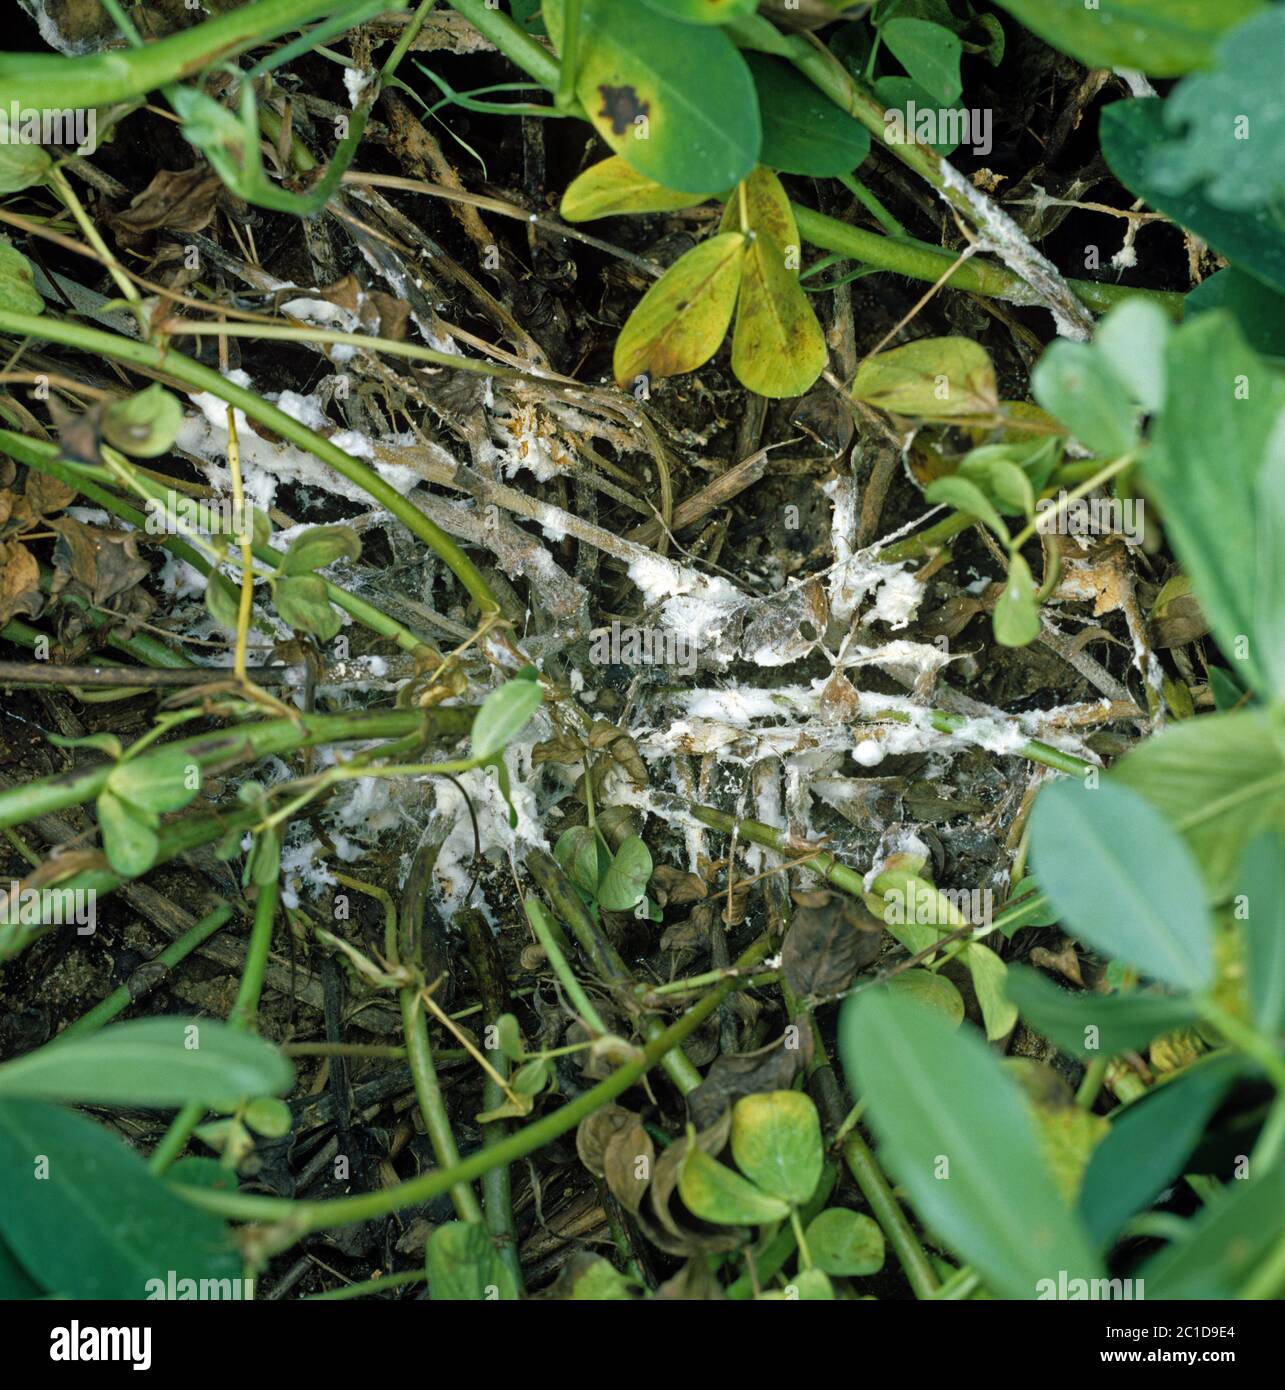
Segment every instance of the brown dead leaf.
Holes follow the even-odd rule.
[[[624,1124],[607,1141],[603,1159],[603,1174],[610,1191],[631,1214],[637,1214],[647,1191],[655,1164],[655,1147],[638,1115],[630,1115]]]
[[[604,1177],[604,1162],[606,1149],[612,1137],[634,1119],[633,1113],[619,1105],[607,1104],[585,1118],[577,1128],[576,1137],[577,1152],[585,1168],[597,1178]]]
[[[73,583],[78,584],[97,607],[134,588],[149,572],[149,563],[138,555],[138,534],[126,534],[89,526],[68,517],[61,517],[50,521],[48,526],[59,534],[54,549],[55,574],[52,591],[55,595]]]
[[[20,613],[33,617],[38,616],[45,603],[39,587],[39,569],[36,559],[24,545],[14,541],[6,544],[0,543],[0,627]]]
[[[878,958],[882,939],[882,926],[853,899],[837,894],[828,894],[826,903],[797,908],[784,942],[781,959],[783,977],[791,990],[800,999],[823,998],[840,993],[848,987],[857,973]]]
[[[213,221],[222,184],[218,176],[206,165],[199,164],[186,171],[159,171],[145,189],[135,196],[127,208],[118,213],[109,214],[107,219],[124,245],[135,248],[145,245],[154,231],[163,228],[176,231],[203,231]]]
[[[710,1067],[702,1084],[687,1096],[690,1118],[699,1127],[709,1127],[738,1101],[751,1094],[790,1089],[799,1070],[809,1059],[812,1041],[811,1028],[803,1027],[798,1035],[805,1045],[789,1048],[783,1042],[750,1054],[730,1054],[718,1057]]]

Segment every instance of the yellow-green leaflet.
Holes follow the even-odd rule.
[[[716,195],[677,192],[662,186],[640,173],[618,155],[614,155],[584,170],[566,189],[560,205],[561,217],[570,222],[581,222],[612,215],[669,211],[695,206]]]
[[[659,379],[696,369],[714,354],[728,331],[741,279],[746,239],[741,233],[721,233],[686,252],[645,295],[626,322],[616,343],[613,364],[617,385],[626,386],[643,373]]]

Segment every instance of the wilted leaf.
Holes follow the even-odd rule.
[[[946,337],[919,340],[863,360],[852,387],[852,397],[882,410],[904,416],[937,419],[962,419],[995,415],[999,405],[994,369],[984,348],[966,337]]]
[[[803,1047],[787,1047],[785,1043],[751,1054],[724,1054],[715,1059],[706,1073],[704,1081],[687,1096],[689,1114],[699,1129],[712,1125],[738,1101],[754,1093],[788,1090],[801,1067],[810,1059],[812,1041],[811,1028],[805,1026],[799,1031]]]
[[[561,216],[568,222],[581,222],[608,216],[677,210],[695,206],[710,199],[714,194],[680,193],[663,187],[639,172],[617,154],[588,168],[573,180],[563,195],[560,207]]]
[[[800,999],[823,999],[840,993],[848,987],[858,972],[878,958],[882,940],[882,926],[847,895],[833,894],[822,905],[797,907],[780,955],[782,973],[792,993]]]
[[[632,1213],[637,1213],[647,1192],[655,1164],[655,1150],[653,1142],[637,1115],[629,1115],[625,1122],[607,1141],[603,1159],[603,1174],[609,1189],[621,1204]]]
[[[6,623],[19,613],[37,617],[42,610],[45,602],[39,586],[39,566],[34,556],[25,546],[16,541],[0,542],[0,627]]]
[[[612,364],[617,385],[628,386],[640,375],[662,378],[693,370],[711,358],[727,334],[742,275],[746,238],[738,233],[722,233],[698,244],[675,262],[636,306],[617,339]]]
[[[313,633],[323,641],[329,641],[339,632],[343,624],[339,614],[330,604],[324,580],[310,574],[305,576],[280,578],[272,582],[273,600],[280,618],[291,627],[301,631]]]
[[[107,218],[125,245],[137,247],[146,242],[148,234],[160,228],[192,232],[202,231],[214,218],[218,196],[223,186],[217,174],[207,166],[197,164],[192,169],[181,171],[158,171],[146,188],[134,197],[126,209]]]
[[[697,1148],[687,1153],[680,1172],[678,1189],[684,1203],[693,1214],[704,1220],[723,1225],[761,1225],[781,1220],[789,1215],[788,1202],[763,1192],[754,1184]]]
[[[797,1207],[808,1201],[818,1185],[824,1161],[824,1149],[816,1106],[808,1096],[798,1091],[778,1091],[751,1095],[739,1101],[733,1109],[731,1138],[732,1152],[738,1167],[758,1188]]]
[[[356,560],[361,554],[360,539],[351,527],[342,525],[329,525],[310,528],[295,538],[290,544],[281,565],[284,574],[291,576],[303,575],[328,566],[341,559]]]

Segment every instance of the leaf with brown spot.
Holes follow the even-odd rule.
[[[733,313],[742,276],[746,238],[739,233],[722,233],[702,242],[679,258],[638,303],[622,330],[615,346],[613,366],[616,383],[624,388],[640,375],[662,378],[693,370],[711,359],[726,335]]]
[[[782,949],[781,967],[784,978],[792,992],[801,999],[823,998],[840,993],[848,987],[859,971],[872,963],[879,955],[883,927],[850,898],[835,893],[822,905],[797,908]]]

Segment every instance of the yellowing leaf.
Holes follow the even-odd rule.
[[[728,199],[720,225],[720,231],[744,231],[768,236],[791,257],[796,273],[798,268],[799,236],[795,219],[786,193],[777,174],[760,165],[740,184]]]
[[[613,155],[589,168],[572,181],[563,196],[560,207],[561,217],[570,222],[581,222],[612,215],[672,211],[698,205],[715,195],[677,192],[664,187],[640,173],[619,156]]]
[[[623,387],[645,373],[657,379],[693,370],[713,356],[728,331],[741,279],[746,239],[741,233],[722,233],[701,243],[678,259],[641,300],[622,329],[615,348],[613,364],[615,380]]]
[[[852,387],[853,397],[884,411],[907,416],[947,420],[993,415],[999,407],[994,369],[987,352],[972,340],[960,337],[922,339],[863,361]]]
[[[749,390],[770,398],[801,396],[811,387],[825,368],[827,357],[826,341],[816,315],[779,245],[768,235],[758,234],[746,251],[733,340],[732,367],[739,381]]]

